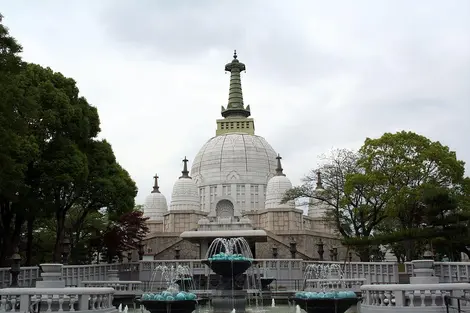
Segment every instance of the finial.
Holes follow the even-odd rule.
[[[276,156],[277,161],[276,176],[286,176],[283,172],[283,167],[282,169],[281,160],[282,158],[279,153],[277,157]]]
[[[189,172],[187,168],[187,163],[188,161],[185,155],[185,158],[183,160],[184,165],[182,173],[182,176],[179,178],[190,178],[189,176]]]
[[[321,190],[325,189],[323,187],[321,175],[321,173],[318,169],[317,173],[316,171],[317,177],[316,190]]]
[[[154,180],[154,184],[152,193],[160,193],[158,183],[158,179],[159,177],[156,173],[154,177],[153,176]]]
[[[233,59],[231,62],[225,65],[225,71],[231,73],[230,79],[229,96],[228,103],[226,109],[222,109],[222,116],[226,118],[230,116],[241,117],[247,117],[251,115],[249,108],[245,108],[243,98],[240,73],[246,70],[245,64],[241,63],[238,59],[238,56],[236,50],[234,50]]]

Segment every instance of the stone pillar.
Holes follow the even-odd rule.
[[[42,271],[41,275],[42,281],[36,281],[36,288],[65,288],[65,282],[62,278],[62,274],[63,266],[62,264],[47,263],[45,264],[40,264]]]
[[[413,266],[413,277],[410,278],[410,284],[439,284],[439,277],[434,276],[434,260],[426,259],[422,260],[415,260],[411,262]]]
[[[119,281],[119,271],[117,270],[110,269],[108,270],[107,271],[107,280],[110,281]]]

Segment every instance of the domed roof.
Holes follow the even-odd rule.
[[[171,201],[169,210],[200,210],[201,205],[199,199],[198,188],[196,184],[192,178],[188,175],[187,164],[188,160],[186,158],[183,160],[184,164],[184,168],[182,172],[183,175],[176,181],[173,188]]]
[[[144,203],[144,209],[143,207],[144,217],[149,217],[149,220],[162,220],[164,214],[168,211],[167,201],[164,195],[160,193],[158,183],[158,177],[156,174],[154,177],[155,180],[153,190],[150,195],[147,196]]]
[[[199,186],[223,184],[232,181],[235,183],[239,182],[255,184],[266,184],[270,177],[274,176],[276,165],[276,153],[269,143],[262,137],[244,133],[227,133],[212,138],[202,147],[196,156],[192,165],[191,174]]]
[[[281,164],[281,157],[278,155],[277,160],[276,176],[272,177],[268,182],[266,189],[266,196],[265,209],[280,208],[295,208],[295,204],[294,201],[288,201],[287,203],[281,204],[283,198],[286,191],[292,188],[292,184],[290,180],[283,174],[283,170]]]

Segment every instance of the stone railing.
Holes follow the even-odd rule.
[[[303,261],[304,270],[310,264],[336,264],[340,266],[344,275],[343,277],[351,279],[361,279],[365,278],[368,284],[393,284],[399,282],[398,263],[392,262],[350,262],[320,261],[322,262]]]
[[[141,281],[111,281],[82,281],[81,284],[82,287],[91,288],[101,288],[106,287],[115,289],[115,297],[118,296],[132,295],[136,296],[142,294]]]
[[[339,279],[332,278],[330,279],[309,279],[305,280],[305,284],[303,289],[306,291],[313,291],[317,292],[325,289],[328,290],[345,290],[349,291],[360,292],[360,287],[366,283],[366,279],[347,278]]]
[[[435,275],[439,278],[439,282],[444,283],[466,282],[470,282],[470,262],[434,262]],[[405,272],[411,276],[412,276],[413,267],[411,262],[407,262],[405,265]]]
[[[112,304],[114,292],[114,288],[73,288],[12,288],[0,289],[0,312],[37,312],[41,311],[50,312],[54,312],[73,311],[77,313],[84,312],[92,313],[93,312],[101,312],[105,313],[118,311]]]
[[[343,268],[344,278],[366,278],[368,284],[389,284],[398,283],[398,264],[393,262],[358,262],[308,261],[288,259],[258,259],[257,269],[264,276],[279,279],[302,279],[304,268],[310,263],[339,264]],[[191,273],[195,275],[202,275],[210,273],[208,268],[198,260],[154,260],[129,263],[111,264],[67,265],[63,265],[62,278],[67,286],[80,286],[82,281],[106,281],[110,270],[119,270],[120,280],[132,280],[148,281],[154,268],[159,265],[188,265]],[[460,282],[470,282],[470,262],[435,262],[435,274],[441,283]],[[39,267],[22,267],[18,279],[19,287],[34,287],[39,275]],[[10,268],[0,268],[0,287],[9,287],[11,279]],[[412,263],[405,264],[407,274],[412,276]]]
[[[392,312],[445,312],[445,302],[444,297],[447,295],[456,297],[465,296],[470,292],[470,284],[466,283],[451,283],[447,284],[401,284],[379,285],[363,285],[361,288],[363,298],[361,306],[361,313]],[[466,308],[470,309],[470,305]]]

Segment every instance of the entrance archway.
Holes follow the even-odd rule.
[[[225,218],[226,217],[233,217],[234,215],[234,207],[233,203],[229,200],[225,199],[221,200],[216,204],[216,216],[219,217]]]

